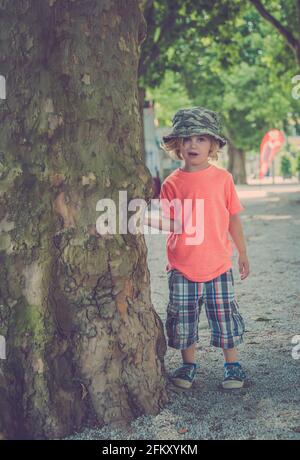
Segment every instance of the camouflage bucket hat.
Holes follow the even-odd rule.
[[[172,121],[173,129],[169,135],[163,136],[163,141],[165,142],[178,137],[189,137],[193,135],[209,134],[219,141],[221,147],[223,147],[227,142],[225,138],[221,136],[220,129],[221,131],[221,124],[220,117],[218,113],[202,107],[193,107],[191,108],[178,110],[175,114]]]

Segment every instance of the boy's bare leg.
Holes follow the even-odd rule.
[[[189,348],[182,350],[181,349],[182,358],[184,363],[195,363],[195,356],[196,342],[189,347]]]
[[[193,343],[189,348],[182,350],[181,351],[183,362],[188,363],[194,363],[195,361],[195,357],[196,343]],[[238,361],[237,354],[237,350],[236,348],[232,348],[230,349],[223,349],[224,357],[226,362],[230,363],[231,362],[236,362]]]
[[[232,362],[236,362],[238,361],[237,356],[237,350],[236,348],[232,348],[230,349],[223,349],[224,357],[226,362],[228,363]]]

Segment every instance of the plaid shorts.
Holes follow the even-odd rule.
[[[245,325],[242,317],[239,312],[238,302],[235,300],[234,287],[234,282],[232,268],[214,279],[207,282],[194,282],[187,279],[177,269],[173,269],[167,272],[169,288],[169,301],[167,309],[166,330],[168,338],[168,345],[173,348],[180,349],[186,349],[195,342],[199,342],[198,329],[199,317],[202,304],[205,304],[206,313],[211,333],[211,345],[225,349],[229,349],[234,347],[243,342],[243,334],[245,331]]]

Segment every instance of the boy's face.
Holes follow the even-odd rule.
[[[211,141],[207,135],[194,135],[183,139],[182,145],[180,149],[180,153],[183,159],[187,165],[198,166],[207,163],[210,149],[211,145]]]

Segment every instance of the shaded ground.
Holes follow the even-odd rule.
[[[300,334],[300,185],[294,184],[283,185],[241,186],[236,188],[246,211],[241,214],[247,241],[251,274],[244,282],[239,279],[236,253],[234,259],[235,286],[237,299],[246,324],[245,343],[239,347],[239,357],[249,378],[248,388],[229,393],[223,392],[219,387],[223,372],[223,359],[221,350],[209,347],[209,333],[204,309],[200,318],[200,341],[197,352],[197,360],[200,365],[195,383],[191,390],[180,390],[169,384],[168,391],[170,402],[156,417],[141,417],[134,421],[128,429],[114,429],[108,426],[100,430],[88,430],[72,438],[83,439],[120,439],[179,440],[220,439],[300,439],[300,360],[292,358],[292,337]],[[164,322],[168,293],[166,272],[165,235],[146,235],[148,249],[148,259],[152,284],[152,302]],[[166,357],[166,367],[169,373],[181,363],[180,352],[169,348]]]

